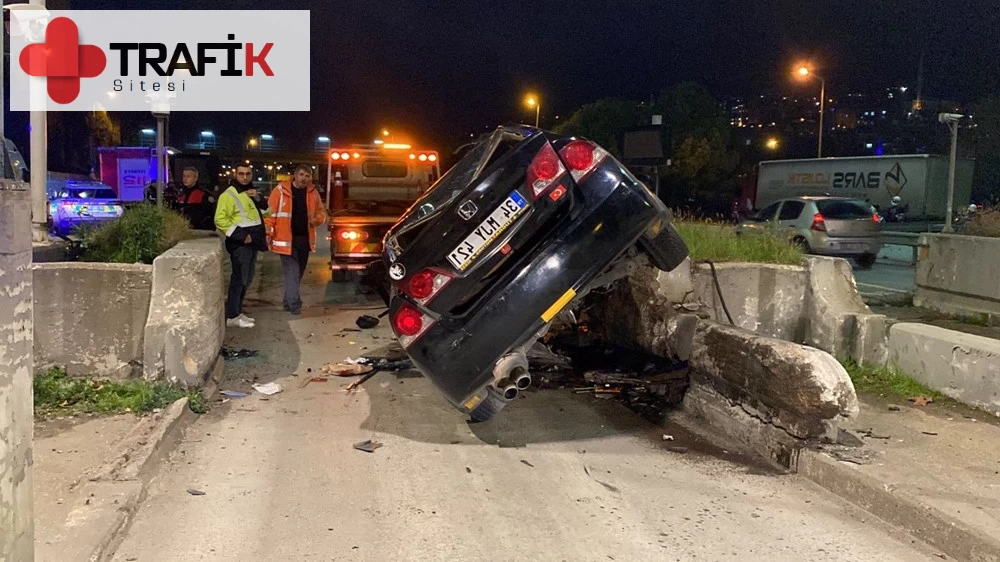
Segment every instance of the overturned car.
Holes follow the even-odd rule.
[[[572,324],[572,306],[595,287],[606,285],[646,263],[670,272],[687,257],[687,248],[671,224],[668,210],[649,190],[606,151],[590,141],[526,127],[501,127],[477,144],[405,213],[386,235],[384,262],[390,280],[389,315],[394,333],[412,361],[454,405],[478,421],[489,419],[531,384],[526,352],[559,314]]]

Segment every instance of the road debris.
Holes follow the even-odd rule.
[[[221,395],[233,398],[240,398],[248,396],[248,393],[238,391],[230,390],[224,390],[220,391]]]
[[[309,384],[314,382],[319,383],[324,383],[328,382],[328,377],[322,377],[316,376],[318,377],[312,377],[304,381],[300,386],[300,388],[305,388]]]
[[[268,383],[264,384],[257,383],[252,385],[253,388],[260,393],[268,396],[273,395],[278,393],[282,390],[279,384],[273,382]]]
[[[320,369],[327,374],[342,377],[346,377],[362,375],[372,371],[373,367],[359,363],[337,363],[339,364],[328,363]]]
[[[873,439],[886,440],[891,439],[891,435],[882,433],[875,430],[871,428],[866,429],[858,430],[858,433],[862,435]]]
[[[379,369],[373,369],[372,371],[366,374],[361,378],[354,382],[349,385],[346,389],[347,392],[351,392],[355,390],[370,379],[380,371]]]
[[[925,395],[921,395],[910,399],[911,402],[918,406],[925,406],[930,403],[933,403],[933,398]]]
[[[529,461],[525,460],[522,459],[520,462],[525,465],[529,467],[534,468],[535,466],[531,463]]]
[[[380,322],[378,318],[368,315],[362,315],[357,318],[356,323],[357,326],[362,329],[371,329],[376,327]]]
[[[672,435],[664,434],[662,436],[662,440],[665,441],[674,441],[674,437]]]
[[[681,454],[686,454],[688,451],[688,447],[674,446],[672,447],[668,447],[667,450],[674,453]]]
[[[197,489],[191,488],[186,491],[191,495],[194,496],[203,496],[207,494],[203,491]]]
[[[466,467],[465,469],[467,473],[471,474],[472,473],[472,469],[470,467]]]
[[[923,434],[931,436],[936,436],[939,434],[936,432],[926,431],[922,431]]]
[[[897,405],[889,405],[888,408],[889,411],[900,411],[903,409],[899,406]]]
[[[221,353],[225,360],[231,360],[251,358],[259,356],[259,351],[245,348],[241,349],[233,349],[226,347],[222,347]]]
[[[377,449],[383,447],[382,443],[370,440],[366,440],[361,442],[353,444],[353,448],[364,452],[373,453]]]

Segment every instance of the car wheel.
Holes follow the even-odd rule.
[[[804,253],[808,253],[810,250],[808,243],[804,238],[800,237],[795,237],[792,241],[793,245]]]
[[[855,262],[856,261],[859,268],[865,270],[872,268],[876,262],[877,257],[876,254],[867,253],[862,255],[855,258]]]
[[[473,422],[481,422],[488,421],[504,408],[507,402],[503,398],[497,391],[491,387],[487,389],[487,396],[477,407],[470,412],[470,417]]]
[[[689,255],[687,246],[673,225],[667,223],[656,236],[647,239],[646,234],[639,238],[639,247],[648,257],[652,265],[665,272],[670,272],[677,268]]]

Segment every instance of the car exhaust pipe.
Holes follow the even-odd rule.
[[[495,387],[499,392],[504,400],[508,402],[514,400],[517,396],[519,391],[516,385],[508,379],[503,379],[496,382]]]
[[[520,391],[526,390],[531,384],[532,380],[530,375],[525,369],[518,367],[513,370],[509,376],[509,378],[517,388]]]

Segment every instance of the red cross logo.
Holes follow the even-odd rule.
[[[46,28],[46,43],[28,45],[20,53],[19,62],[23,71],[32,76],[47,78],[47,89],[49,97],[54,101],[61,104],[69,104],[79,96],[81,77],[95,77],[102,73],[106,66],[106,55],[100,48],[94,45],[81,45],[78,41],[78,28],[73,21],[65,17],[60,17],[51,21]]]

